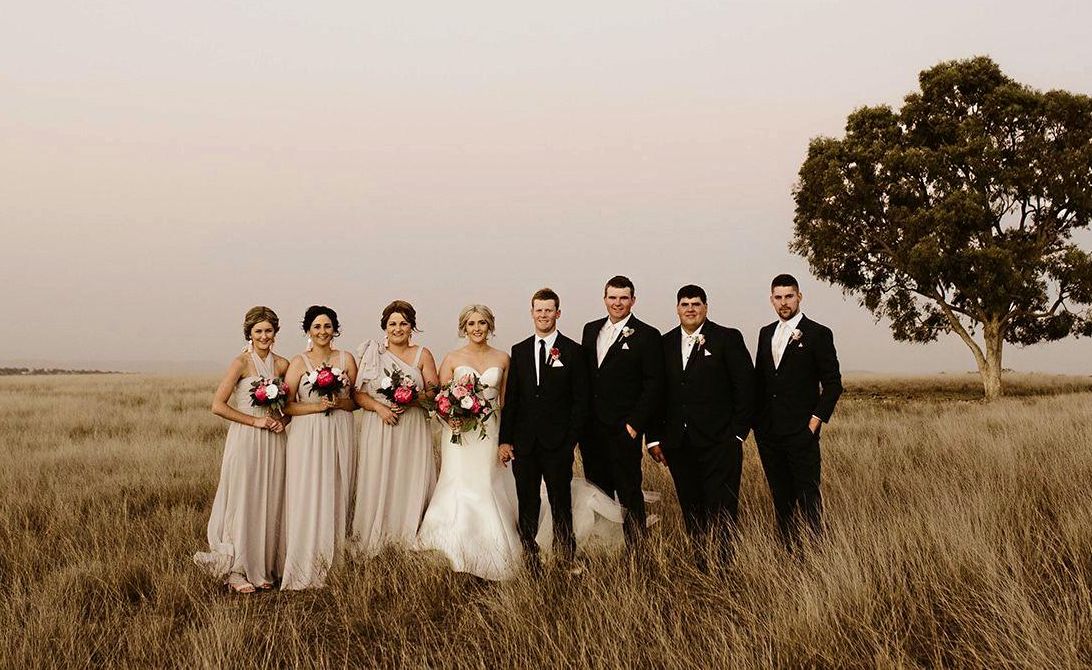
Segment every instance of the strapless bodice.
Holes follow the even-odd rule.
[[[484,387],[488,387],[497,388],[500,384],[503,371],[502,367],[494,366],[487,368],[484,372],[480,372],[471,366],[465,365],[459,365],[454,368],[453,373],[455,378],[467,372],[471,372],[478,377]]]

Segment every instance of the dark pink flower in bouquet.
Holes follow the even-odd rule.
[[[315,386],[320,389],[324,389],[333,386],[337,383],[337,377],[330,368],[323,368],[318,371],[315,382]]]
[[[414,393],[412,388],[407,386],[401,386],[394,390],[393,396],[396,403],[404,405],[413,401],[414,397]]]
[[[450,412],[452,408],[451,402],[446,395],[442,395],[437,398],[437,411],[443,416],[447,416]]]
[[[472,403],[471,412],[475,414],[479,414],[482,409],[481,403],[478,398],[475,396]]]
[[[259,385],[254,391],[254,397],[259,403],[264,403],[268,400],[268,396],[264,385]]]

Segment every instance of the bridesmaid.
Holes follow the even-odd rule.
[[[333,347],[333,341],[341,332],[336,311],[326,306],[311,306],[306,312],[302,324],[310,343],[307,350],[293,358],[286,377],[290,400],[285,412],[295,418],[287,440],[285,500],[285,532],[286,556],[281,588],[289,590],[322,587],[328,570],[337,561],[345,541],[355,458],[355,438],[352,413],[355,406],[348,394],[356,378],[356,364],[352,357]],[[305,379],[305,375],[325,364],[341,370],[345,387],[340,396],[332,400],[317,395]]]
[[[360,458],[356,482],[357,495],[352,529],[355,548],[366,555],[375,555],[386,544],[412,545],[436,481],[431,428],[426,411],[418,405],[395,406],[378,392],[388,371],[398,369],[413,380],[423,396],[431,397],[439,380],[434,359],[428,348],[410,343],[412,333],[417,330],[416,311],[410,303],[396,299],[383,310],[380,323],[386,334],[386,345],[373,341],[363,343],[355,399],[364,410],[360,440]]]
[[[251,406],[250,390],[252,382],[262,378],[268,380],[285,375],[289,367],[288,360],[271,352],[279,326],[278,316],[268,307],[256,306],[246,312],[242,331],[248,343],[246,350],[231,362],[214,395],[211,409],[214,414],[230,421],[223,456],[219,483],[207,529],[210,552],[195,553],[194,561],[221,579],[237,593],[252,593],[257,589],[270,589],[283,566],[283,546],[280,542],[285,463],[284,417],[269,417],[265,409]]]

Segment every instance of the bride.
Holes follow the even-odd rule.
[[[417,535],[416,549],[442,552],[457,572],[466,572],[488,580],[502,580],[514,577],[521,566],[522,548],[517,529],[518,510],[514,478],[510,469],[501,463],[498,453],[499,411],[487,418],[485,438],[476,430],[461,434],[461,444],[451,443],[451,427],[445,423],[443,427],[441,466],[438,482]],[[498,405],[503,398],[510,357],[487,343],[495,328],[494,315],[488,306],[476,304],[465,307],[459,315],[459,336],[468,339],[468,345],[447,354],[438,373],[442,385],[460,375],[475,374],[486,388],[485,396]],[[574,530],[578,544],[592,543],[621,547],[624,543],[622,524],[623,510],[616,502],[582,479],[574,479],[572,491]],[[549,505],[543,504],[538,542],[544,549],[551,546],[552,527]]]

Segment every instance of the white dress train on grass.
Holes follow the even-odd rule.
[[[437,551],[445,555],[454,570],[494,581],[513,578],[521,566],[522,549],[517,528],[518,504],[514,477],[511,468],[500,465],[498,458],[499,421],[491,417],[486,424],[487,433],[483,439],[477,431],[462,433],[461,444],[450,443],[451,431],[445,424],[442,434],[442,452],[439,479],[417,536],[416,549]],[[619,547],[624,545],[621,507],[596,487],[580,478],[574,478],[572,485],[574,528],[578,549],[585,550],[596,547]],[[552,542],[552,522],[544,485],[541,491],[543,503],[537,540],[544,553],[549,552]],[[482,385],[498,389],[503,371],[500,367],[491,367],[480,374]],[[468,366],[457,366],[454,375],[479,372]]]

